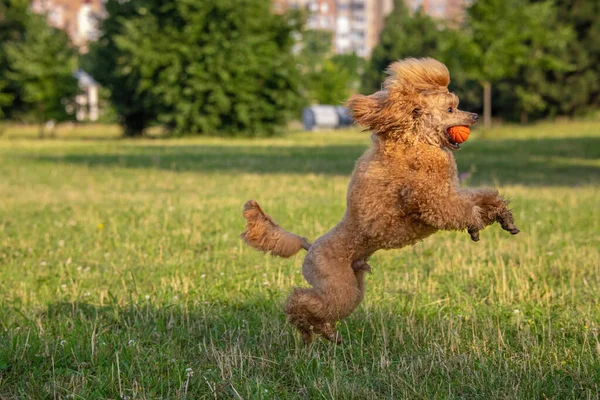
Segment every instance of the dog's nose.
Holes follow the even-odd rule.
[[[478,114],[474,113],[473,114],[473,119],[476,121],[478,121],[479,117]]]

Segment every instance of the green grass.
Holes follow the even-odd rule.
[[[306,348],[284,317],[281,306],[292,286],[305,284],[300,273],[301,256],[288,260],[269,258],[243,246],[237,235],[244,229],[240,210],[245,200],[255,197],[284,227],[313,239],[333,226],[343,215],[346,185],[355,160],[368,145],[369,137],[356,131],[289,134],[281,138],[257,140],[227,139],[123,140],[96,127],[93,132],[61,131],[54,140],[39,141],[9,126],[0,141],[0,398],[184,398],[305,399],[496,398],[597,398],[600,387],[600,122],[576,122],[496,129],[482,137],[476,132],[457,155],[460,172],[471,172],[466,184],[498,186],[511,199],[520,234],[512,237],[495,225],[482,232],[482,242],[472,243],[466,233],[442,232],[411,248],[376,253],[365,302],[339,328],[346,342],[341,347],[319,341]]]

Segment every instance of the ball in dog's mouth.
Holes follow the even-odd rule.
[[[449,146],[454,150],[460,149],[459,143],[462,143],[468,139],[470,132],[469,126],[457,125],[459,126],[454,126],[447,128],[446,132],[448,139]]]
[[[446,143],[448,148],[454,151],[458,150],[460,149],[460,145],[454,141],[452,139],[448,133],[446,131]]]

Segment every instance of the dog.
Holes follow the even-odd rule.
[[[459,125],[471,126],[477,123],[477,114],[458,110],[458,97],[448,90],[449,72],[445,64],[430,58],[409,58],[392,63],[386,71],[388,75],[380,91],[370,95],[353,95],[347,103],[355,122],[372,132],[372,144],[356,163],[348,188],[346,213],[338,224],[312,244],[305,238],[284,230],[252,199],[245,204],[243,214],[246,220],[246,229],[241,237],[250,247],[282,257],[291,257],[302,249],[308,250],[302,266],[303,275],[312,288],[294,288],[285,305],[288,321],[300,331],[305,342],[310,343],[316,334],[336,343],[341,343],[341,337],[335,329],[336,322],[348,317],[363,300],[365,288],[364,278],[370,267],[366,260],[377,250],[402,248],[422,240],[440,230],[467,230],[473,241],[479,240],[479,231],[496,222],[512,234],[518,234],[508,202],[496,190],[487,188],[471,189],[460,187],[453,152],[461,147],[448,136],[448,128]]]

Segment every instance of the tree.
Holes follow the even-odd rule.
[[[0,40],[0,117],[6,116],[11,117],[11,111],[16,108],[19,102],[17,96],[18,86],[7,77],[7,73],[9,69],[7,57],[4,48],[4,44],[14,41],[22,40],[25,30],[25,21],[27,18],[27,12],[28,2],[24,0],[0,0]]]
[[[458,43],[457,49],[466,61],[466,67],[471,76],[480,82],[484,91],[484,127],[491,126],[491,105],[492,83],[516,76],[521,67],[530,67],[547,71],[564,71],[569,69],[569,64],[559,57],[554,49],[565,49],[571,36],[570,29],[556,24],[556,9],[551,1],[542,1],[531,4],[524,0],[482,0],[474,2],[469,8],[465,29],[466,33]],[[540,99],[522,87],[516,92],[526,107],[533,108],[538,107]]]
[[[347,70],[339,69],[333,60],[329,59],[325,59],[321,64],[318,69],[311,71],[305,76],[308,92],[309,99],[314,101],[319,104],[327,104],[340,105],[349,97],[351,88],[349,86],[350,76]]]
[[[0,79],[0,118],[4,117],[5,113],[4,113],[3,109],[11,105],[13,100],[13,98],[12,94],[8,93],[7,94],[7,89],[8,83],[6,80],[2,79],[1,81]]]
[[[340,54],[336,54],[331,57],[331,60],[337,70],[338,71],[347,75],[346,86],[350,93],[357,93],[360,88],[361,80],[365,70],[366,60],[359,56],[353,52],[354,53]]]
[[[218,1],[192,0],[169,2],[157,0],[139,0],[128,2],[107,0],[106,7],[109,16],[102,23],[103,34],[97,43],[92,46],[86,61],[87,68],[96,80],[111,91],[111,99],[128,136],[140,135],[151,123],[160,123],[171,129],[174,134],[210,134],[214,133],[260,135],[273,134],[300,106],[299,75],[292,49],[294,44],[293,33],[299,29],[299,19],[289,15],[275,15],[269,11],[269,2],[262,0],[222,0]]]
[[[332,55],[332,32],[323,30],[306,30],[302,34],[301,50],[299,56],[302,74],[302,82],[308,101],[323,104],[341,105],[356,89],[357,83],[360,78],[360,69],[362,65],[362,59],[354,54]]]
[[[40,136],[43,136],[44,125],[46,121],[51,120],[61,121],[71,118],[66,109],[67,103],[72,101],[78,90],[77,80],[73,75],[77,65],[76,51],[71,49],[66,34],[45,24],[43,19],[36,16],[31,16],[26,25],[26,34],[23,41],[6,43],[4,47],[9,67],[6,76],[13,82],[18,82],[20,89],[18,94],[21,101],[21,108],[20,113],[31,116],[40,126]]]
[[[44,123],[51,119],[60,121],[71,117],[65,110],[66,103],[73,99],[78,90],[77,81],[73,75],[77,66],[77,53],[70,45],[67,35],[63,32],[47,25],[44,17],[29,12],[22,1],[9,0],[2,3],[4,7],[12,5],[10,17],[4,20],[0,29],[0,35],[4,39],[0,47],[0,66],[3,72],[3,78],[0,82],[3,92],[0,96],[1,103],[11,117],[31,118],[40,124],[40,136],[43,136]]]
[[[301,47],[299,60],[305,70],[314,70],[320,66],[324,59],[328,58],[331,54],[333,39],[333,32],[325,30],[309,29],[302,32],[300,47]]]
[[[380,89],[385,76],[384,71],[393,61],[407,57],[427,57],[440,58],[443,39],[443,32],[434,20],[419,10],[413,16],[403,0],[395,0],[393,10],[386,18],[385,25],[380,37],[380,42],[373,50],[370,61],[367,66],[362,81],[362,93],[371,93]]]
[[[573,28],[574,35],[565,48],[552,48],[556,57],[569,64],[569,70],[543,70],[527,67],[521,69],[515,79],[519,91],[526,94],[516,99],[521,107],[524,119],[529,114],[536,116],[568,115],[573,116],[598,109],[600,102],[600,51],[600,2],[589,0],[584,1],[562,0],[555,0],[557,11],[552,26],[567,25]],[[534,4],[540,0],[528,0]],[[506,92],[507,97],[511,94]]]

